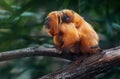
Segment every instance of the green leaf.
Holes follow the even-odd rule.
[[[0,6],[1,6],[5,9],[11,12],[13,11],[11,7],[9,6],[12,6],[5,2],[7,1],[4,0],[0,0]]]
[[[120,25],[116,23],[112,23],[112,27],[116,30],[120,31]]]

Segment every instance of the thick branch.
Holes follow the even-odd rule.
[[[27,48],[15,50],[5,52],[1,52],[0,55],[0,61],[2,61],[14,59],[26,57],[35,56],[47,56],[58,57],[70,60],[73,60],[73,58],[71,54],[67,53],[63,53],[63,52],[58,50],[54,48],[50,48],[38,47],[29,47],[31,48]]]
[[[96,76],[98,74],[99,74],[108,70],[114,66],[120,65],[120,46],[118,47],[107,50],[105,50],[100,53],[93,55],[89,57],[84,58],[84,59],[81,63],[77,63],[76,65],[76,61],[71,64],[68,66],[64,67],[64,68],[57,71],[44,76],[41,78],[38,79],[77,79],[75,78],[84,79],[93,79],[95,75]],[[79,61],[78,59],[77,62]]]
[[[79,79],[88,79],[89,78],[90,79],[90,78],[94,78],[95,75],[96,75],[103,72],[104,72],[114,66],[120,65],[120,46],[119,47],[113,48],[112,49],[105,50],[102,52],[101,53],[98,53],[89,57],[83,57],[84,58],[80,57],[80,59],[79,60],[77,60],[77,62],[81,62],[81,63],[78,63],[76,64],[76,61],[71,64],[69,66],[64,67],[64,68],[57,71],[42,77],[42,78],[39,79],[74,79],[76,78],[79,77]],[[25,49],[13,50],[13,51],[2,52],[0,53],[0,61],[11,60],[11,59],[22,58],[22,57],[30,57],[30,56],[52,56],[52,57],[60,57],[60,58],[64,58],[69,60],[74,60],[75,58],[75,57],[68,53],[64,53],[64,52],[57,50],[55,48],[31,47],[30,48],[24,48]],[[81,62],[81,59],[83,59],[83,61]],[[91,76],[92,75],[92,76]]]

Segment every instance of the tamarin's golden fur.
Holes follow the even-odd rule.
[[[87,53],[92,54],[98,52],[100,49],[98,43],[99,45],[99,38],[97,34],[89,23],[86,22],[80,15],[73,11],[68,9],[63,9],[65,10],[57,11],[50,12],[46,18],[45,23],[45,28],[47,32],[50,36],[53,36],[54,44],[61,49],[70,51],[72,53]]]

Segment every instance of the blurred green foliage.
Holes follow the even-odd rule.
[[[94,28],[98,33],[100,36],[100,47],[104,49],[117,46],[120,45],[120,35],[119,37],[120,29],[120,1],[116,0],[0,0],[0,52],[10,50],[27,47],[34,46],[38,46],[43,45],[41,46],[51,47],[53,43],[52,42],[52,38],[48,37],[45,33],[43,29],[44,19],[50,11],[65,9],[66,8],[71,9],[77,12],[87,20]],[[0,79],[36,79],[41,76],[50,72],[54,71],[59,68],[68,63],[69,62],[62,61],[58,59],[54,58],[46,57],[28,57],[30,58],[25,58],[8,61],[4,62],[0,62]],[[120,79],[120,67],[116,67],[105,73],[101,74],[96,78],[100,79]]]

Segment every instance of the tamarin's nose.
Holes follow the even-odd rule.
[[[50,27],[50,18],[48,16],[45,20],[45,21],[44,25],[47,26],[45,27],[49,29]]]

